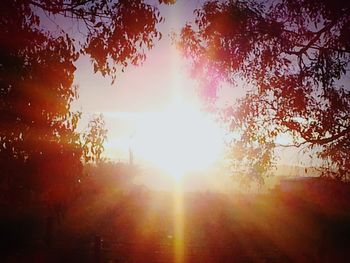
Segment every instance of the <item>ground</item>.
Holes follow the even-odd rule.
[[[255,195],[228,195],[207,192],[185,193],[183,201],[184,234],[183,243],[184,251],[183,262],[350,262],[350,211],[342,204],[331,207],[321,205],[313,201],[274,191],[267,194]],[[175,262],[174,245],[176,237],[174,214],[174,199],[172,193],[146,191],[142,190],[128,193],[115,192],[101,193],[83,197],[71,204],[64,218],[59,222],[55,222],[50,245],[45,238],[47,228],[45,220],[31,220],[24,219],[12,224],[14,236],[18,235],[18,239],[12,240],[13,246],[7,243],[8,250],[2,253],[5,262]],[[11,237],[11,230],[6,234]],[[6,222],[2,222],[4,228]]]

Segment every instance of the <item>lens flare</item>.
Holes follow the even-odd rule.
[[[188,102],[180,97],[176,97],[166,110],[162,112],[145,114],[143,115],[133,139],[133,144],[135,155],[158,166],[170,175],[174,177],[181,177],[186,173],[191,171],[204,170],[214,163],[219,157],[223,149],[223,131],[215,121],[208,115],[200,111],[199,106]]]
[[[184,216],[183,197],[184,199],[183,193],[182,180],[176,180],[175,184],[174,185],[173,197],[174,203],[174,247],[175,263],[180,263],[184,262],[185,247],[184,238]]]

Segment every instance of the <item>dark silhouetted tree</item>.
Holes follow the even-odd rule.
[[[279,134],[288,133],[295,139],[292,145],[307,147],[322,164],[323,174],[348,181],[350,174],[350,101],[349,82],[343,77],[348,73],[350,58],[350,1],[340,1],[285,0],[277,1],[233,1],[206,1],[201,9],[195,11],[196,19],[194,25],[188,24],[183,28],[178,41],[184,55],[192,60],[194,75],[206,80],[206,95],[215,97],[217,85],[222,80],[234,83],[236,79],[243,79],[252,87],[238,104],[226,111],[225,117],[231,124],[232,129],[239,132],[241,138],[232,146],[237,161],[250,163],[259,176],[253,177],[258,181],[262,182],[261,176],[272,163],[274,150],[276,146],[276,138]]]
[[[15,1],[9,1],[2,4],[0,20],[0,33],[1,37],[0,46],[0,121],[1,125],[0,134],[0,141],[1,183],[4,189],[12,199],[21,200],[28,200],[29,194],[40,193],[40,198],[47,199],[55,199],[62,195],[67,194],[67,190],[73,187],[74,176],[79,174],[81,151],[79,136],[75,131],[79,115],[70,112],[69,108],[71,101],[75,99],[77,95],[76,89],[72,87],[74,68],[73,62],[78,58],[70,39],[62,36],[54,37],[37,28],[39,18],[34,15],[28,7]],[[62,169],[62,163],[67,168]]]
[[[161,35],[156,26],[161,20],[156,3],[170,3],[174,1],[158,1],[152,5],[140,0],[131,1],[93,0],[82,1],[78,0],[60,0],[56,1],[42,0],[28,0],[18,1],[6,0],[1,2],[0,15],[0,182],[1,193],[6,200],[20,202],[40,199],[46,202],[55,203],[69,199],[77,185],[82,169],[83,145],[80,134],[75,130],[81,114],[72,112],[70,108],[71,102],[78,97],[77,88],[72,85],[76,68],[74,64],[81,53],[89,55],[95,70],[111,76],[115,79],[117,68],[123,68],[130,64],[137,64],[145,60],[145,50],[150,49]],[[42,23],[45,15],[62,29],[50,31],[49,26]],[[79,25],[77,32],[65,32],[63,28],[73,21]],[[94,154],[99,159],[101,148],[97,148]]]

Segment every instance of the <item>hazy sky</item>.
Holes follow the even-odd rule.
[[[83,111],[83,118],[80,124],[81,128],[85,127],[92,114],[100,112],[104,114],[108,130],[108,135],[107,152],[108,156],[114,159],[123,159],[127,158],[128,150],[127,143],[133,131],[133,125],[127,117],[133,113],[160,111],[171,101],[174,89],[178,89],[185,90],[189,93],[194,93],[196,86],[196,81],[190,79],[188,71],[185,66],[186,62],[182,60],[171,41],[170,33],[175,32],[179,32],[185,23],[193,19],[193,11],[200,6],[203,1],[196,1],[178,0],[175,5],[161,5],[160,10],[161,14],[166,20],[158,26],[164,37],[156,43],[155,47],[147,53],[147,58],[144,64],[138,67],[132,66],[127,67],[124,73],[120,72],[117,76],[116,82],[111,86],[111,78],[105,78],[99,73],[94,74],[91,64],[88,57],[83,57],[79,59],[75,76],[75,84],[79,85],[79,99],[73,104],[73,109],[77,109]],[[186,81],[182,81],[182,86],[176,87],[174,85],[179,78]]]
[[[171,42],[170,33],[179,31],[186,23],[193,20],[193,11],[201,6],[203,0],[192,1],[184,0],[178,0],[175,5],[160,5],[160,13],[166,20],[158,26],[163,35],[162,39],[156,43],[155,47],[147,53],[147,58],[144,64],[138,67],[132,66],[127,67],[124,73],[120,72],[115,83],[111,86],[111,78],[105,78],[99,73],[93,74],[93,68],[88,57],[81,57],[77,63],[77,70],[75,74],[75,84],[79,85],[79,99],[73,105],[73,109],[82,110],[83,114],[79,129],[85,128],[89,119],[94,114],[103,112],[108,130],[108,141],[106,147],[106,155],[110,158],[116,160],[126,160],[128,156],[129,145],[135,126],[129,117],[140,112],[147,112],[160,111],[168,105],[175,90],[183,90],[190,94],[194,94],[196,87],[196,81],[190,79],[186,62],[180,56]],[[242,94],[242,88],[234,88],[223,85],[222,100],[232,101]],[[283,150],[282,163],[297,163],[300,157],[290,150]],[[182,79],[181,85],[176,85],[178,79]]]
[[[179,54],[171,40],[172,32],[179,33],[182,27],[188,22],[193,21],[194,17],[193,13],[195,9],[201,7],[205,0],[177,0],[176,5],[163,5],[159,7],[161,14],[166,20],[157,26],[163,37],[160,41],[156,41],[153,49],[147,53],[147,58],[143,65],[137,67],[129,66],[122,72],[117,73],[117,79],[112,86],[110,78],[104,77],[99,73],[94,73],[88,56],[81,56],[76,64],[77,69],[75,75],[74,84],[79,85],[79,99],[73,103],[72,110],[79,110],[84,114],[79,125],[80,130],[85,129],[90,118],[95,114],[103,113],[108,131],[108,139],[106,145],[105,156],[113,160],[127,161],[129,156],[129,148],[132,143],[132,137],[135,132],[136,122],[135,117],[142,113],[162,111],[171,103],[175,92],[180,90],[188,96],[193,97],[198,87],[197,82],[190,78],[187,62]],[[237,82],[235,87],[228,84],[222,84],[219,102],[224,103],[228,102],[234,103],[235,99],[243,95],[246,90],[243,86],[243,83]],[[298,149],[278,149],[276,155],[280,157],[279,164],[299,165],[301,160],[306,160],[304,155],[298,153]],[[168,177],[163,178],[152,168],[147,176],[157,176],[157,180],[142,179],[143,182],[158,182],[158,186],[171,184]],[[72,34],[77,30],[77,22],[67,23],[67,20],[59,21],[60,17],[54,17],[56,21]],[[59,30],[50,18],[42,14],[41,17],[44,25],[54,34],[55,30]],[[203,175],[203,182],[209,182],[204,185],[213,185],[210,175],[214,173],[208,168],[207,175]],[[136,155],[136,163],[141,162],[142,166],[149,166]],[[221,186],[228,185],[224,179]],[[81,37],[81,33],[77,32],[76,38]],[[223,175],[223,171],[215,173]],[[284,141],[283,135],[280,140]],[[148,168],[144,167],[146,172]]]

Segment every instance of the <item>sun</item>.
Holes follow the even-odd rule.
[[[169,106],[163,112],[145,113],[140,118],[137,129],[133,138],[133,148],[135,155],[157,166],[162,169],[174,178],[178,179],[189,172],[203,170],[212,165],[219,157],[223,149],[223,131],[215,120],[209,115],[200,110],[199,104],[188,100],[181,96],[175,96]]]

